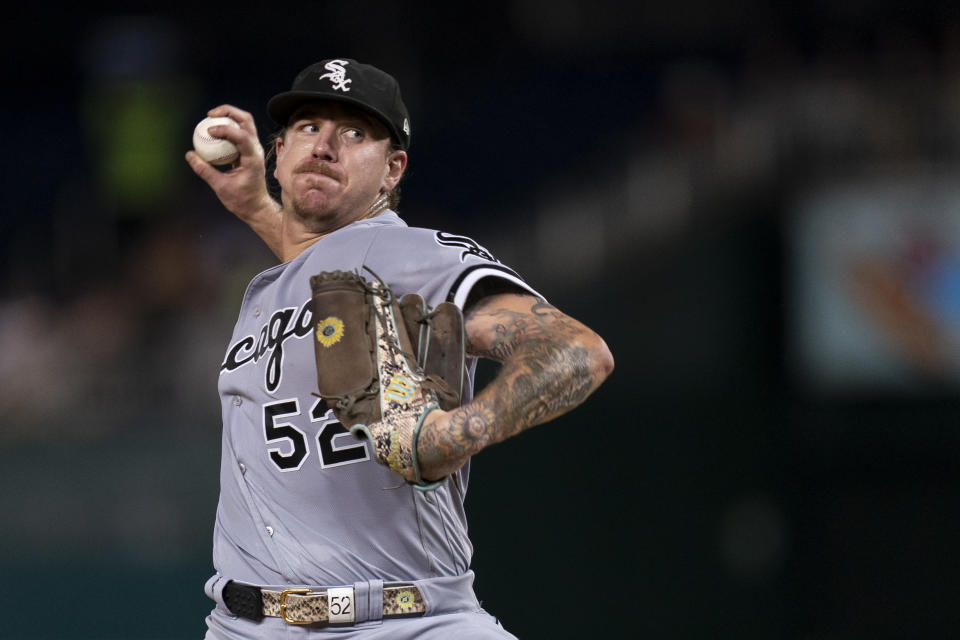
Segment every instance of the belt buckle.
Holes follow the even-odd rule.
[[[307,625],[312,623],[309,621],[300,621],[288,619],[286,613],[286,605],[285,600],[287,595],[291,594],[306,595],[311,593],[311,589],[288,589],[282,591],[280,595],[280,614],[284,622],[291,625]]]

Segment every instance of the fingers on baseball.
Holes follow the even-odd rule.
[[[208,115],[212,117],[229,117],[237,122],[240,128],[255,136],[257,135],[253,115],[246,111],[229,104],[225,104],[216,107],[208,111]]]
[[[212,136],[228,140],[236,146],[240,154],[240,158],[234,164],[236,167],[240,159],[262,156],[263,151],[256,136],[240,128],[227,125],[218,125],[209,128],[208,131]]]
[[[248,134],[238,127],[227,124],[225,125],[217,125],[211,126],[206,130],[211,136],[228,140],[239,147],[240,143],[248,138]]]
[[[232,167],[236,168],[245,160],[251,158],[262,158],[263,150],[258,137],[253,117],[250,113],[229,104],[224,104],[210,109],[207,113],[209,117],[227,117],[233,120],[238,124],[238,128],[227,125],[217,125],[208,129],[210,135],[228,140],[236,146],[240,154],[240,158],[233,163]]]

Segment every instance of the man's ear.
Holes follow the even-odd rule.
[[[407,155],[405,151],[401,150],[397,150],[390,153],[387,158],[387,172],[382,183],[382,187],[388,191],[392,190],[400,181],[407,165]]]

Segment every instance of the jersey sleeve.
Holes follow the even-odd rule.
[[[481,281],[488,278],[501,279],[537,297],[542,297],[514,270],[502,264],[489,251],[467,236],[420,228],[402,227],[382,230],[372,244],[364,261],[374,272],[391,275],[384,277],[399,296],[413,291],[423,296],[428,305],[434,306],[445,301],[453,302],[462,309],[472,289]]]

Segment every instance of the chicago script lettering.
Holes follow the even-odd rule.
[[[302,338],[311,334],[313,326],[310,299],[298,308],[287,308],[275,310],[260,329],[259,336],[247,335],[230,345],[220,369],[221,373],[233,371],[252,362],[257,364],[264,356],[268,357],[264,375],[264,384],[267,391],[272,392],[276,390],[282,379],[284,344],[289,338]]]

